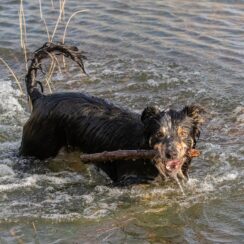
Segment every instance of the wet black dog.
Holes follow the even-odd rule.
[[[142,162],[141,160],[106,163],[107,162],[96,164],[115,182],[121,182],[129,179],[129,182],[146,182],[154,179],[159,175],[165,177],[169,176],[184,179],[188,177],[188,167],[191,161],[191,155],[188,153],[190,149],[195,148],[197,139],[200,133],[199,127],[202,122],[202,115],[203,110],[199,107],[194,105],[184,107],[181,111],[169,110],[160,111],[157,107],[148,107],[140,114],[135,113],[112,104],[102,99],[82,93],[58,93],[49,95],[45,95],[38,89],[38,85],[42,87],[41,83],[36,81],[36,72],[41,67],[40,61],[48,57],[52,54],[62,54],[72,59],[84,70],[83,61],[86,57],[75,47],[67,46],[59,44],[47,43],[35,52],[26,77],[26,82],[27,90],[33,106],[33,110],[29,119],[24,127],[20,153],[23,156],[32,156],[42,159],[56,156],[62,147],[69,147],[74,148],[86,153],[92,153],[106,151],[111,151],[121,149],[149,149],[153,148],[158,150],[158,158],[152,161],[148,160]]]

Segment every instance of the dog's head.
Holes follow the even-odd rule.
[[[184,107],[181,111],[169,110],[160,111],[157,107],[148,107],[142,112],[141,119],[144,125],[146,138],[147,138],[150,147],[151,147],[158,151],[158,155],[153,160],[160,174],[166,178],[168,177],[176,179],[176,177],[184,180],[188,180],[188,170],[192,157],[196,157],[200,154],[198,150],[195,150],[196,142],[200,135],[200,126],[203,122],[203,115],[204,111],[200,106],[194,105]]]

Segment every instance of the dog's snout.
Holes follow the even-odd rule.
[[[177,151],[175,146],[173,142],[172,141],[168,141],[168,143],[166,143],[165,152],[165,157],[168,159],[173,159],[177,157]]]
[[[162,158],[171,159],[177,158],[177,152],[176,148],[172,145],[167,145],[166,143],[166,145],[162,143],[158,143],[154,145],[154,149],[158,151]]]
[[[165,153],[166,158],[170,159],[171,157],[171,155],[168,149]]]
[[[177,157],[177,152],[173,149],[166,149],[165,153],[165,157],[168,159],[173,159]]]

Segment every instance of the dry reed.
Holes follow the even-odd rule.
[[[76,14],[89,11],[90,10],[80,10],[75,12],[69,17],[69,18],[65,26],[65,29],[63,34],[62,43],[64,44],[66,34],[67,30],[67,28],[71,20]]]
[[[26,24],[24,10],[23,4],[23,0],[20,0],[19,18],[20,24],[20,36],[21,34],[20,38],[21,48],[23,49],[25,61],[26,66],[26,70],[28,70],[28,65],[26,46],[27,39],[26,30]]]
[[[40,14],[40,18],[43,19],[42,8],[42,2],[43,1],[39,0],[39,4]]]
[[[62,39],[62,44],[64,44],[66,34],[68,26],[71,20],[76,14],[89,11],[90,10],[81,10],[74,12],[69,18],[65,26],[65,27]],[[63,56],[63,66],[66,67],[65,59]]]
[[[63,0],[62,5],[61,7],[60,5],[60,11],[59,16],[56,23],[53,33],[51,37],[51,41],[53,41],[54,36],[56,32],[58,26],[63,14],[65,4],[65,0]]]
[[[10,72],[14,78],[20,90],[22,96],[23,94],[24,96],[23,88],[22,90],[21,84],[19,80],[15,74],[14,72],[3,58],[0,58],[0,60],[7,68]]]

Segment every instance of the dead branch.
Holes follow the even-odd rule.
[[[80,155],[80,158],[83,163],[92,163],[107,162],[117,160],[133,160],[140,159],[144,160],[149,159],[153,159],[158,155],[158,151],[156,150],[118,150],[116,151],[105,151],[100,153],[88,154],[84,154]],[[192,158],[200,156],[200,152],[198,150],[194,149],[190,149],[187,153],[188,157]]]
[[[81,161],[85,163],[96,163],[108,161],[121,160],[127,160],[146,159],[153,159],[157,153],[157,151],[153,150],[118,150],[116,151],[107,151],[99,153],[89,154],[82,154],[80,157]]]

